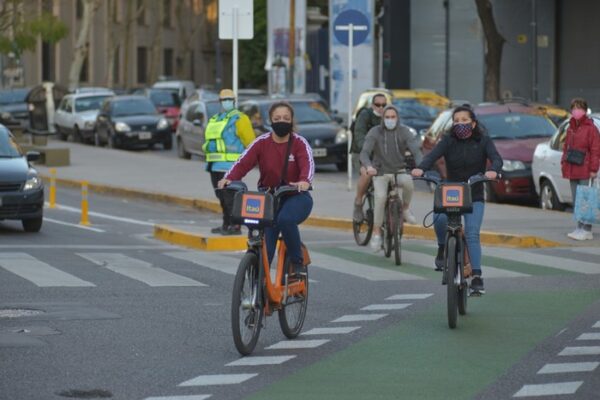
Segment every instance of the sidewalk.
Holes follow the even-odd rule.
[[[205,172],[203,163],[152,154],[121,150],[109,150],[81,144],[61,142],[61,146],[71,148],[71,166],[57,167],[57,185],[78,186],[80,181],[84,180],[89,182],[91,192],[125,195],[195,207],[215,211],[221,210],[212,190],[209,173]],[[566,237],[566,233],[572,230],[574,224],[571,213],[548,211],[527,207],[487,203],[482,231],[482,243],[517,247],[582,246],[600,246],[600,235],[596,235],[593,241],[576,242]],[[328,172],[316,172],[313,184],[314,206],[310,220],[305,223],[312,225],[350,230],[354,191],[347,191],[347,180]],[[405,231],[406,236],[433,238],[433,228],[423,228],[420,222],[432,208],[432,194],[416,191],[412,203],[412,209],[419,222],[419,226],[406,226]],[[258,177],[257,171],[252,171],[245,180],[250,188],[255,187]],[[49,177],[49,168],[39,164],[37,168],[44,178]],[[208,229],[195,232],[188,232],[191,236],[208,237]],[[186,235],[181,227],[173,227],[173,231]],[[169,231],[170,227],[161,226],[158,230]],[[233,241],[245,239],[228,237]],[[431,223],[431,216],[426,221]]]

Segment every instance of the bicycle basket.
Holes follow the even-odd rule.
[[[272,225],[274,220],[274,200],[273,195],[267,192],[238,192],[235,194],[231,216],[233,223],[242,224],[252,228],[259,228]]]
[[[436,187],[434,195],[434,213],[441,213],[456,212],[465,213],[472,213],[472,203],[470,186],[466,183],[442,183]]]

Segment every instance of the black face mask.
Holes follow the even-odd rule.
[[[292,131],[292,123],[288,122],[273,122],[271,126],[275,134],[279,137],[284,137]]]

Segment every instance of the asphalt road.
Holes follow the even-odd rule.
[[[381,254],[355,246],[349,233],[305,228],[302,232],[313,259],[308,313],[301,338],[290,342],[281,334],[276,317],[268,318],[253,357],[241,358],[234,348],[230,333],[230,298],[234,270],[243,253],[204,253],[167,245],[151,238],[153,223],[219,225],[217,215],[141,201],[90,195],[91,228],[79,227],[79,192],[64,189],[58,192],[59,209],[46,209],[44,226],[39,234],[24,234],[18,222],[0,222],[0,365],[0,399],[27,400],[73,398],[152,399],[285,399],[506,399],[515,396],[555,399],[597,399],[600,392],[600,273],[598,248],[519,250],[493,248],[483,249],[487,295],[469,301],[469,313],[459,321],[457,330],[448,330],[445,313],[445,289],[432,266],[434,250],[432,243],[407,239],[403,242],[403,266],[397,267]]]

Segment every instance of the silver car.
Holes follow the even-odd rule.
[[[98,88],[94,90],[80,90],[74,93],[64,96],[58,107],[54,117],[55,126],[58,137],[62,140],[67,140],[70,136],[74,142],[82,142],[93,143],[94,139],[94,126],[97,114],[102,105],[104,100],[115,95],[112,90]]]
[[[182,105],[180,110],[179,123],[177,127],[175,139],[176,143],[178,156],[183,159],[190,159],[192,154],[198,156],[203,160],[206,158],[202,147],[205,141],[204,132],[209,119],[214,115],[220,112],[220,102],[217,100],[202,100],[197,97],[189,101],[185,101]]]

